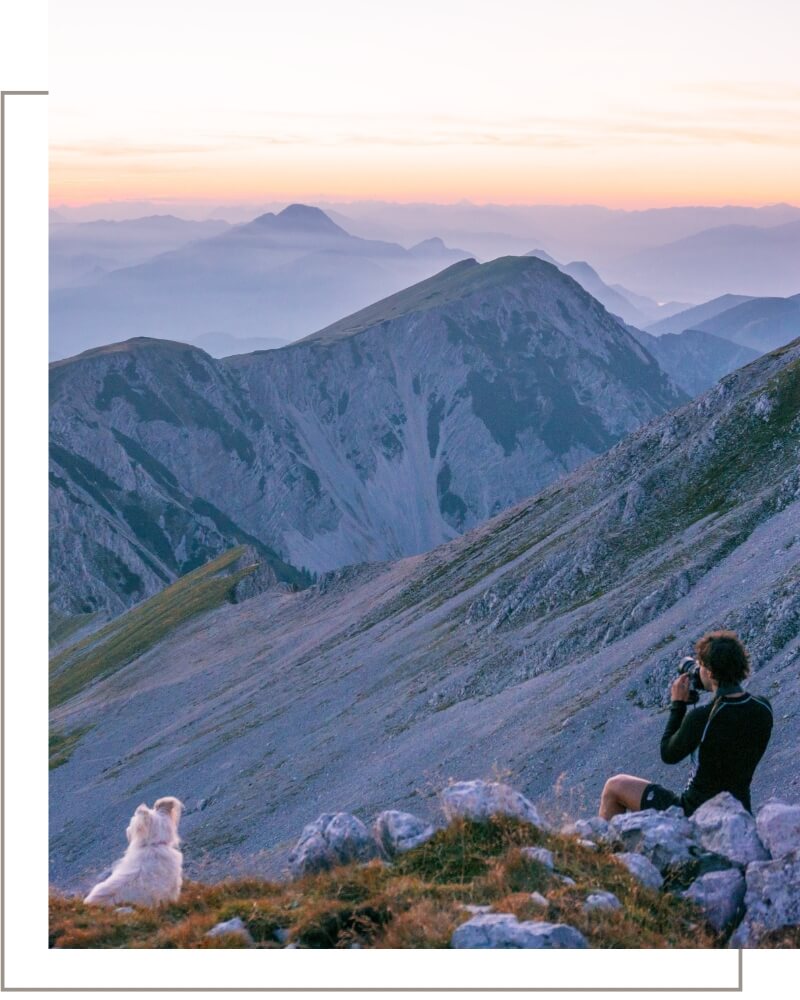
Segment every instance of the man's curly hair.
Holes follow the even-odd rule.
[[[722,684],[738,683],[750,674],[750,659],[745,647],[734,632],[726,630],[709,632],[695,643],[695,653],[697,658],[710,672],[717,682]]]

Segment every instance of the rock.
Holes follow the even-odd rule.
[[[288,940],[290,932],[288,928],[275,928],[272,933],[272,937],[280,944],[286,944]]]
[[[599,816],[595,816],[588,819],[580,819],[572,823],[566,825],[562,830],[563,833],[596,843],[602,843],[607,839],[609,831],[609,822]]]
[[[380,856],[380,850],[377,843],[370,835],[365,825],[355,816],[342,812],[334,814],[323,814],[315,821],[304,828],[298,841],[289,856],[288,861],[291,874],[295,877],[327,870],[337,865],[358,861],[368,861]]]
[[[623,852],[613,855],[640,883],[648,888],[658,891],[662,886],[664,881],[659,871],[649,859],[641,853]]]
[[[134,912],[133,907],[129,906],[116,906],[114,912],[120,914],[129,914]]]
[[[703,876],[709,873],[729,870],[733,867],[737,867],[730,859],[716,853],[705,851],[700,848],[693,848],[694,857],[687,861],[670,866],[665,873],[665,891],[679,892],[688,889],[691,884]]]
[[[693,814],[691,821],[700,842],[707,850],[721,855],[740,865],[746,865],[753,861],[766,860],[769,856],[759,838],[755,820],[738,799],[727,792],[722,792],[706,802]]]
[[[691,849],[696,846],[696,835],[693,825],[677,807],[665,811],[647,810],[614,816],[609,825],[609,838],[622,844],[627,852],[635,851],[646,855],[662,873],[670,866],[689,860],[692,856]]]
[[[435,832],[434,827],[430,824],[412,814],[395,810],[386,810],[377,816],[373,826],[373,831],[375,838],[388,857],[393,857],[420,845],[432,837]]]
[[[545,848],[528,846],[521,848],[522,855],[527,859],[539,863],[552,871],[554,868],[554,857],[553,852]]]
[[[484,914],[491,912],[492,908],[490,905],[462,904],[462,908],[474,915]]]
[[[578,844],[586,849],[594,851],[598,850],[598,845],[593,841],[589,839],[585,838],[581,838],[577,840]]]
[[[233,935],[239,937],[248,946],[253,946],[254,942],[247,926],[239,916],[217,924],[207,932],[205,936],[213,938],[225,935]]]
[[[730,942],[733,947],[754,947],[763,933],[780,927],[800,925],[800,850],[783,858],[770,861],[757,861],[749,864],[746,871],[745,916],[741,924],[732,937]]]
[[[561,874],[556,874],[555,877],[563,884],[569,886],[576,886],[576,881],[569,876]]]
[[[445,816],[449,821],[459,817],[477,821],[486,820],[494,816],[506,816],[515,817],[541,828],[542,822],[535,807],[525,796],[503,783],[478,780],[454,783],[442,791],[442,805]]]
[[[458,927],[452,935],[451,948],[540,948],[544,949],[567,948],[588,948],[587,941],[579,931],[569,925],[530,921],[520,922],[512,914],[488,914],[476,916]]]
[[[598,911],[613,911],[621,909],[622,905],[616,895],[607,891],[598,891],[589,895],[584,902],[582,909],[586,913]]]
[[[708,922],[719,932],[734,925],[741,914],[745,891],[745,878],[736,867],[727,870],[710,872],[700,877],[682,895],[696,904],[703,912]]]
[[[530,894],[530,900],[533,904],[542,908],[549,908],[549,901],[545,896],[538,892],[534,892]]]
[[[800,850],[800,805],[786,803],[776,800],[770,800],[759,810],[756,821],[757,832],[761,841],[774,859],[779,859],[796,850]]]

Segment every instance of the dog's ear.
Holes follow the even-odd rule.
[[[155,811],[165,814],[169,817],[175,827],[177,827],[183,808],[183,803],[178,799],[171,796],[159,798],[154,805]]]
[[[152,819],[152,812],[146,804],[142,803],[137,808],[132,818],[126,831],[127,837],[129,844],[138,841],[139,843],[146,841],[151,829]]]

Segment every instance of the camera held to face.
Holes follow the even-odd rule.
[[[690,678],[690,688],[688,700],[689,704],[695,704],[699,700],[700,694],[705,692],[705,687],[702,681],[700,673],[700,666],[696,659],[687,656],[682,659],[678,667],[678,674],[688,674]]]

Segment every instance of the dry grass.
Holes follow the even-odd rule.
[[[379,862],[346,866],[288,883],[273,883],[254,878],[212,884],[186,883],[178,902],[157,910],[134,907],[132,913],[120,913],[53,893],[50,902],[50,945],[65,948],[222,948],[243,946],[239,937],[206,938],[206,934],[216,923],[238,917],[245,922],[258,948],[280,947],[275,931],[285,932],[285,940],[307,948],[346,948],[352,946],[387,948],[447,948],[454,929],[470,916],[464,904],[490,905],[494,912],[514,913],[519,919],[568,923],[581,931],[594,948],[711,948],[725,945],[688,901],[644,888],[606,850],[590,851],[569,837],[543,833],[522,822],[499,818],[486,824],[456,821],[389,867]],[[601,888],[616,893],[624,907],[620,911],[583,913],[582,905],[588,893]],[[557,871],[576,880],[569,887],[543,865],[524,857],[521,846],[540,844],[553,852]],[[768,947],[797,947],[799,930],[795,928],[772,933],[763,944]],[[547,909],[530,900],[534,891],[547,896]]]

